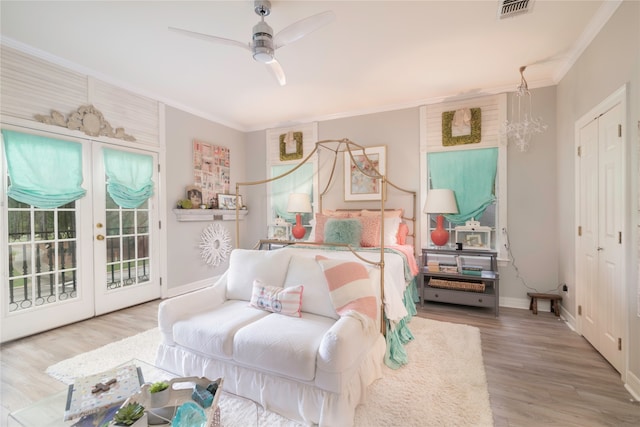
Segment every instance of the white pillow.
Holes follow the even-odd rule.
[[[331,301],[329,290],[324,274],[318,263],[314,259],[298,255],[292,255],[290,262],[289,267],[284,283],[285,288],[293,287],[299,285],[304,285],[304,292],[301,311],[308,313],[315,314],[335,319],[337,320],[339,317]]]
[[[400,224],[402,220],[400,217],[393,217],[389,218],[384,218],[384,246],[390,246],[398,244],[397,239],[398,229]]]
[[[306,240],[309,242],[315,242],[315,234],[316,222],[315,218],[311,220],[310,219],[309,224],[312,226],[310,234],[308,239]]]
[[[304,286],[300,285],[286,288],[270,286],[266,285],[259,280],[254,280],[253,285],[253,290],[250,302],[251,306],[262,310],[284,315],[295,317],[301,317],[301,309]]]
[[[231,252],[227,283],[227,299],[232,299],[250,301],[252,295],[253,285],[253,281],[257,279],[272,286],[282,287],[286,275],[291,254],[282,250],[267,251],[240,249],[236,249]]]

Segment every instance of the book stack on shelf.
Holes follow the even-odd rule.
[[[483,267],[479,266],[467,265],[463,265],[461,269],[461,273],[465,275],[476,276],[480,276],[482,275]]]
[[[455,264],[446,264],[442,263],[438,266],[440,267],[440,271],[446,273],[454,273],[452,274],[458,273],[458,266]]]
[[[440,270],[440,266],[438,261],[428,261],[427,264],[427,271],[432,272],[439,272]]]

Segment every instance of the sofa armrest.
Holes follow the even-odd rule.
[[[359,319],[347,316],[343,316],[326,332],[322,339],[318,352],[318,358],[317,360],[318,368],[328,372],[343,372],[359,360],[362,354],[368,351],[380,332],[375,328],[366,328]]]
[[[162,343],[170,345],[174,345],[173,334],[173,325],[178,321],[189,317],[197,313],[213,309],[223,303],[226,299],[226,272],[216,283],[209,287],[167,299],[160,303],[158,311],[158,324],[161,335]]]

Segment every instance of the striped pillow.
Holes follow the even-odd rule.
[[[331,259],[318,255],[315,257],[322,269],[326,278],[329,288],[331,300],[337,313],[341,316],[354,315],[362,319],[370,319],[375,322],[377,314],[377,300],[367,270],[363,264],[356,262]]]
[[[301,312],[303,285],[299,285],[285,288],[265,285],[260,280],[254,280],[253,284],[253,288],[250,305],[256,308],[271,312],[294,317],[301,317]]]

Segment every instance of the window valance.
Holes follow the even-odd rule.
[[[10,184],[6,195],[16,200],[39,208],[50,209],[58,207],[79,199],[86,195],[86,190],[82,188],[83,177],[82,170],[82,144],[29,134],[6,130],[2,130],[7,161]]]

